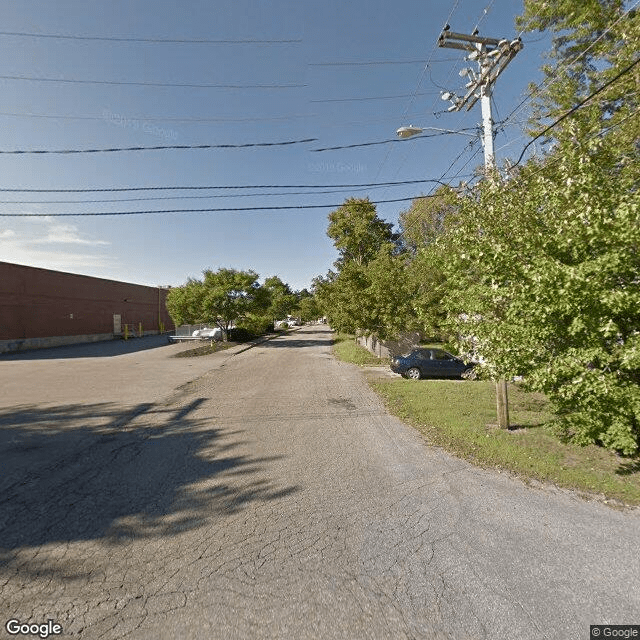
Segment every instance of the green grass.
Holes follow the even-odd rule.
[[[489,381],[399,380],[382,381],[370,379],[370,385],[382,396],[391,412],[414,426],[425,435],[429,442],[481,466],[507,470],[527,479],[553,483],[559,486],[602,497],[613,504],[620,503],[640,506],[640,457],[624,458],[594,445],[585,447],[560,442],[551,432],[547,425],[553,417],[544,395],[525,392],[516,385],[509,385],[510,430],[501,430],[496,427],[495,384]]]
[[[367,349],[357,344],[353,335],[349,334],[335,333],[333,339],[333,349],[335,354],[340,360],[362,366],[367,365],[389,364],[389,358],[379,358],[370,353]]]

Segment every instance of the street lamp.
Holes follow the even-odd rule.
[[[407,126],[403,126],[397,129],[396,133],[399,138],[405,139],[422,133],[426,131],[435,131],[443,133],[447,133],[465,135],[476,137],[477,133],[471,133],[464,131],[460,131],[431,127],[419,127],[412,125]]]

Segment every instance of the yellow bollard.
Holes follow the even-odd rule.
[[[128,340],[128,326],[126,323],[124,326],[124,339],[125,341]]]
[[[138,337],[143,337],[143,333],[142,324],[140,321],[138,329]]]

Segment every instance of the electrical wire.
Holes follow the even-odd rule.
[[[317,63],[308,63],[308,66],[323,67],[348,66],[367,66],[390,65],[417,64],[425,64],[429,62],[429,60],[396,60],[394,61],[341,61]],[[442,63],[452,61],[456,59],[451,58],[435,61],[438,63]]]
[[[275,192],[264,192],[233,194],[197,195],[179,196],[165,196],[134,198],[102,199],[62,200],[0,200],[0,204],[81,204],[118,203],[148,201],[182,200],[201,199],[232,198],[261,197],[300,195],[316,195],[340,193],[345,193],[345,190],[325,190],[323,191],[297,191]],[[359,190],[372,189],[370,188],[360,188]],[[373,187],[373,188],[387,188],[385,187]]]
[[[433,182],[452,188],[448,183],[444,182],[445,176],[449,171],[468,150],[472,149],[475,144],[477,144],[478,140],[472,140],[460,153],[443,173],[439,180]],[[403,234],[415,227],[420,222],[419,218],[415,218],[412,224],[409,224],[403,227]],[[436,187],[434,187],[431,193],[426,196],[418,196],[421,197],[436,197],[435,191]],[[477,149],[465,165],[469,163],[473,158],[478,153],[479,149]],[[461,170],[453,177],[457,177],[460,173]],[[418,199],[413,197],[412,201]]]
[[[206,208],[200,209],[171,209],[136,211],[112,212],[54,213],[0,213],[0,217],[78,217],[121,216],[159,214],[178,213],[200,213],[223,212],[243,212],[316,209],[337,208],[341,207],[344,203],[337,204],[297,205],[241,207]],[[409,198],[401,198],[371,201],[372,204],[392,203],[409,201],[421,198],[433,197],[430,195],[422,195]]]
[[[141,38],[119,37],[93,36],[86,36],[55,34],[50,34],[1,31],[0,36],[40,38],[93,41],[133,42],[152,43],[169,43],[192,44],[280,44],[301,43],[303,39],[277,39],[273,40],[261,39],[221,39],[217,40],[207,39],[180,39],[158,38]]]
[[[381,96],[365,97],[345,98],[321,99],[310,100],[309,103],[320,103],[343,102],[369,101],[380,100],[386,100],[403,98],[410,97],[412,94],[398,94],[400,95]],[[436,92],[423,92],[417,95],[435,95]]]
[[[404,109],[400,121],[407,117],[407,114],[412,106],[418,93],[426,72],[430,68],[430,64],[437,47],[437,43],[434,43],[429,54],[427,62],[423,68],[418,80],[414,91]],[[388,160],[392,151],[392,147],[389,147],[376,173],[376,181],[382,171]],[[445,24],[449,23],[459,4],[459,0],[455,0],[452,8],[448,15]],[[399,166],[394,175],[394,177],[398,175],[400,168]]]
[[[320,152],[356,148],[379,145],[386,144],[404,143],[408,141],[395,138],[382,141],[369,142],[365,143],[360,143],[330,147],[309,150],[312,152]],[[457,130],[450,130],[442,131],[437,133],[412,136],[412,140],[424,138],[428,138],[454,134],[467,135],[464,131],[476,130],[475,126],[474,128],[470,128]]]
[[[318,140],[316,137],[307,139],[277,142],[234,144],[218,144],[214,145],[210,144],[196,145],[162,145],[145,147],[141,146],[133,147],[109,148],[89,149],[75,149],[53,150],[42,149],[38,150],[0,150],[0,154],[66,154],[99,153],[126,152],[137,151],[176,150],[213,149],[230,149],[256,147],[267,147],[291,145],[314,142]]]
[[[476,23],[476,25],[473,31],[478,31],[478,29],[481,23],[486,17],[491,9],[492,5],[493,5],[495,0],[491,0],[487,6],[486,6],[481,15],[478,19]]]
[[[172,122],[185,124],[194,123],[232,123],[278,121],[282,121],[312,117],[319,115],[314,113],[308,114],[293,114],[288,116],[249,118],[179,118],[155,116],[143,116],[139,117],[135,116],[130,117],[120,114],[107,112],[101,116],[52,114],[43,114],[8,112],[0,112],[0,116],[7,117],[38,118],[44,119],[77,120],[104,121],[116,124],[136,122]]]
[[[284,89],[303,88],[308,85],[303,84],[248,84],[244,85],[234,84],[209,84],[187,83],[170,83],[148,82],[122,81],[95,80],[52,78],[9,75],[0,75],[0,79],[36,82],[63,83],[72,84],[85,84],[100,85],[166,87],[176,88],[237,89]]]
[[[0,112],[0,117],[10,117],[76,121],[101,121],[123,127],[131,126],[135,123],[152,122],[161,122],[187,124],[195,124],[218,123],[222,124],[254,122],[284,122],[292,120],[313,118],[320,117],[320,113],[294,114],[288,116],[233,118],[188,118],[152,116],[127,116],[108,112],[102,116],[59,114],[43,114],[8,112]],[[342,127],[397,121],[397,117],[389,115],[383,118],[328,123],[323,125],[325,128],[334,127]],[[418,118],[421,114],[416,113],[409,116]]]
[[[438,178],[398,181],[394,182],[334,184],[313,185],[309,184],[285,185],[220,185],[198,186],[168,186],[134,187],[86,188],[45,189],[21,188],[0,188],[0,192],[9,193],[73,193],[124,192],[152,191],[203,190],[227,190],[250,189],[265,189],[318,188],[322,189],[331,188],[385,187],[390,186],[420,184],[432,182],[441,182]]]

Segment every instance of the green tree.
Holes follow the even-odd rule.
[[[263,286],[264,290],[268,293],[269,302],[266,312],[273,321],[285,318],[296,310],[298,302],[298,298],[291,290],[289,285],[285,283],[276,275],[266,279]]]
[[[184,286],[172,288],[167,295],[166,306],[169,313],[176,325],[201,323],[205,321],[201,302],[203,293],[202,282],[194,279],[190,278]]]
[[[252,312],[264,311],[265,298],[262,294],[258,281],[258,274],[253,271],[241,271],[233,269],[222,268],[215,272],[210,270],[204,271],[202,305],[203,314],[207,322],[216,322],[226,336],[231,326]]]
[[[338,268],[348,263],[353,263],[361,267],[374,258],[381,246],[387,243],[393,243],[397,241],[397,237],[392,233],[392,224],[386,223],[378,217],[375,206],[368,198],[364,199],[348,198],[342,206],[329,214],[329,224],[327,234],[333,241],[340,255],[336,263]]]
[[[337,272],[330,271],[319,292],[321,302],[331,326],[338,331],[348,333],[354,333],[365,324],[365,306],[362,299],[363,292],[369,285],[364,269],[355,263],[347,263]]]
[[[301,320],[304,322],[310,322],[319,319],[323,314],[319,303],[316,297],[310,293],[307,295],[303,295],[300,300],[299,305],[299,309]]]
[[[524,0],[524,12],[517,20],[517,27],[524,32],[549,31],[553,36],[552,48],[547,55],[548,63],[543,66],[545,79],[541,86],[531,85],[531,93],[535,95],[533,124],[536,131],[543,129],[549,118],[555,118],[565,113],[583,99],[604,85],[637,59],[637,54],[640,49],[640,15],[635,8],[628,11],[623,0],[558,0],[554,2],[543,0]],[[638,95],[637,88],[640,83],[640,71],[637,66],[630,72],[625,74],[589,103],[589,108],[572,117],[573,122],[583,122],[582,132],[594,133],[624,121],[638,133],[638,118],[631,118],[638,108]],[[549,136],[563,139],[576,133],[561,125],[549,132]]]
[[[409,258],[408,254],[396,254],[392,244],[385,244],[379,250],[377,254],[364,268],[364,281],[367,287],[361,292],[359,305],[360,329],[367,334],[375,334],[379,339],[386,340],[394,338],[404,331],[415,328],[417,324],[415,308],[416,289],[408,273]]]
[[[337,272],[330,271],[326,278],[316,282],[316,295],[331,325],[339,331],[354,333],[359,330],[368,333],[382,333],[386,335],[393,330],[387,322],[393,322],[393,326],[397,326],[395,310],[399,309],[402,303],[399,262],[394,262],[393,256],[398,252],[399,238],[392,230],[392,224],[385,222],[378,217],[375,206],[367,199],[349,198],[341,207],[330,214],[327,234],[333,241],[340,255],[335,264]],[[384,271],[384,267],[393,268],[393,273],[398,276],[396,281],[390,281]],[[385,280],[378,280],[384,275]]]
[[[440,186],[431,196],[415,198],[408,209],[400,212],[399,220],[402,241],[407,249],[412,253],[417,253],[418,249],[431,244],[455,222],[460,198],[455,190],[447,186]]]
[[[167,308],[175,324],[215,323],[223,330],[225,337],[233,324],[250,314],[264,313],[268,300],[258,283],[258,276],[255,272],[221,268],[215,272],[208,270],[203,272],[204,280],[189,279],[185,285],[172,289],[167,296]]]
[[[448,284],[443,265],[447,258],[447,249],[443,242],[434,242],[418,249],[416,253],[408,262],[406,270],[407,288],[410,293],[412,310],[410,316],[413,320],[409,326],[416,329],[425,336],[447,342],[451,341],[450,329],[447,322],[447,313],[443,302],[448,290]]]
[[[545,392],[555,405],[561,434],[581,444],[594,442],[627,454],[637,452],[640,441],[640,203],[635,182],[620,166],[612,168],[606,140],[598,137],[563,145],[541,163],[529,162],[512,182],[484,182],[473,196],[463,200],[460,224],[440,240],[442,263],[448,285],[445,300],[452,330],[462,336],[473,337],[481,354],[491,363],[493,376],[523,375],[529,387]]]

